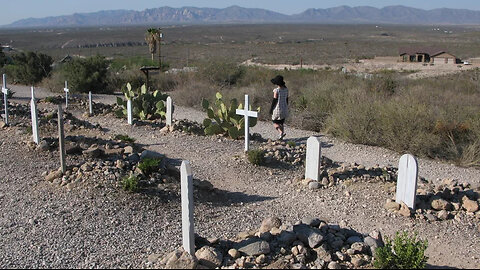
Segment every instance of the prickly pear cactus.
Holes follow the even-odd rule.
[[[134,91],[129,83],[127,83],[126,88],[122,89],[126,100],[117,97],[117,104],[123,108],[116,112],[116,115],[120,117],[125,117],[127,114],[127,100],[132,100],[132,108],[133,116],[142,120],[147,120],[155,119],[159,118],[164,119],[166,115],[166,105],[165,103],[168,95],[163,94],[157,90],[152,93],[148,92],[145,85]]]
[[[236,109],[243,109],[243,105],[238,103],[237,99],[232,99],[229,106],[223,102],[223,97],[220,93],[216,93],[216,99],[214,104],[210,104],[209,100],[203,99],[202,102],[202,108],[207,112],[207,117],[203,122],[205,129],[204,131],[206,135],[224,134],[229,136],[234,139],[238,139],[243,134],[244,126],[244,117],[236,114]],[[248,125],[253,128],[257,122],[257,118],[252,118]],[[256,110],[260,111],[260,107]]]

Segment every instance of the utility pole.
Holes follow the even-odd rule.
[[[161,73],[162,69],[162,64],[161,47],[161,41],[163,37],[162,29],[160,28],[159,27],[158,32],[159,32],[158,45],[159,62],[159,68],[160,68],[159,72]]]

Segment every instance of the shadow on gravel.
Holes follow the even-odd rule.
[[[255,195],[251,195],[240,192],[233,192],[217,189],[216,188],[215,193],[208,191],[200,191],[198,194],[198,198],[196,198],[196,202],[201,203],[210,203],[216,206],[230,206],[233,204],[237,204],[241,203],[246,204],[276,199],[276,197],[270,197]]]
[[[440,266],[428,264],[426,265],[426,269],[459,269],[461,268],[457,268],[448,266]]]
[[[300,137],[302,138],[297,138],[289,139],[286,141],[292,141],[298,144],[306,144],[309,137]],[[321,143],[321,147],[324,148],[329,148],[333,146],[333,144],[322,142]],[[320,135],[316,137],[319,137],[321,138],[325,136],[321,135]]]

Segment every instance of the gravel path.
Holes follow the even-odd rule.
[[[29,136],[16,134],[14,128],[0,133],[0,200],[2,207],[0,218],[0,268],[39,267],[102,267],[133,267],[140,268],[149,267],[145,260],[149,254],[169,252],[180,245],[180,203],[178,194],[130,194],[106,187],[83,186],[69,191],[54,187],[44,181],[40,174],[59,165],[55,153],[43,155],[22,150],[26,147],[17,142],[27,140]],[[194,136],[175,133],[161,135],[156,128],[145,126],[130,127],[121,119],[96,116],[87,120],[109,129],[108,134],[127,134],[151,149],[165,154],[171,158],[190,160],[195,178],[210,181],[217,190],[210,194],[197,194],[195,209],[196,232],[205,237],[231,237],[241,231],[257,228],[265,217],[275,215],[287,222],[293,223],[305,217],[319,217],[332,223],[346,222],[357,231],[365,234],[377,229],[387,236],[401,230],[417,231],[420,237],[429,239],[429,265],[468,268],[480,267],[480,235],[478,222],[470,218],[431,223],[402,217],[394,217],[383,208],[385,200],[392,197],[388,186],[382,183],[370,184],[362,183],[314,191],[304,190],[286,183],[294,178],[303,174],[303,168],[284,169],[253,166],[243,161],[235,160],[235,156],[242,156],[243,142],[213,137]],[[400,155],[381,148],[347,144],[321,135],[325,146],[323,151],[326,156],[338,162],[356,162],[367,166],[396,164]],[[420,174],[428,179],[454,178],[476,184],[480,183],[478,170],[460,168],[446,164],[420,159]],[[203,114],[191,109],[176,107],[175,119],[203,120]],[[269,123],[261,122],[252,130],[267,138],[276,135]],[[307,131],[288,129],[287,139],[304,140],[314,133]],[[28,97],[28,88],[13,87],[18,96]],[[112,98],[104,96],[97,96],[105,101]],[[39,88],[38,95],[46,94]]]

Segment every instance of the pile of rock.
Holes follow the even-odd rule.
[[[440,185],[436,186],[430,183],[421,183],[417,190],[416,211],[413,213],[404,203],[398,204],[393,199],[386,202],[385,207],[388,211],[400,213],[400,215],[409,217],[413,215],[418,219],[433,221],[453,219],[460,220],[462,216],[466,216],[475,217],[480,220],[480,198],[479,194],[480,188],[472,189],[468,183],[459,184],[457,180],[445,179]]]
[[[265,163],[270,164],[275,161],[282,162],[294,165],[302,165],[304,162],[306,154],[306,145],[304,144],[297,145],[293,142],[277,141],[268,140],[268,141],[260,146],[260,149],[264,151],[265,155]]]
[[[397,174],[398,169],[393,167],[381,167],[377,166],[373,167],[367,167],[355,163],[349,164],[338,164],[327,158],[322,157],[322,161],[320,179],[322,180],[317,181],[310,179],[296,178],[293,182],[294,185],[303,185],[313,190],[323,188],[331,187],[341,183],[345,183],[366,182],[370,183],[377,182],[396,182]]]
[[[197,237],[195,242],[196,246],[195,256],[191,256],[182,250],[178,250],[169,254],[160,261],[160,256],[153,254],[149,257],[149,261],[159,267],[169,269],[186,267],[191,268],[256,268],[279,269],[299,269],[310,268],[319,269],[323,268],[334,269],[367,267],[371,266],[375,249],[384,245],[380,232],[373,232],[369,235],[363,235],[353,230],[341,222],[342,225],[328,224],[318,219],[307,218],[294,225],[288,224],[282,224],[281,220],[275,217],[271,217],[264,220],[258,230],[239,233],[235,239],[230,240],[208,239]]]
[[[114,105],[100,103],[92,102],[92,107],[94,116],[95,115],[106,115],[114,112],[116,108],[116,106],[112,106]],[[83,115],[87,117],[91,115],[89,115],[89,103],[88,99],[81,99],[79,105],[87,112]]]
[[[204,130],[204,126],[194,121],[191,121],[187,119],[183,119],[181,120],[177,120],[171,125],[173,126],[165,126],[165,127],[161,129],[161,133],[165,134],[169,132],[179,132],[191,134],[204,136],[205,135]]]

